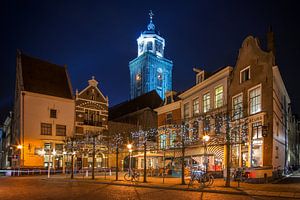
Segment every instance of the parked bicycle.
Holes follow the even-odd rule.
[[[214,183],[214,179],[213,175],[212,175],[201,170],[196,170],[198,171],[191,171],[191,176],[190,183],[189,181],[188,187],[192,187],[197,183],[199,183],[199,187],[206,187],[210,186]]]
[[[234,173],[233,175],[234,181],[243,182],[247,182],[247,181],[249,178],[249,172],[244,172],[246,171],[242,168],[238,168]]]
[[[134,182],[138,182],[139,180],[140,175],[139,172],[131,170],[130,171],[124,174],[124,180]]]

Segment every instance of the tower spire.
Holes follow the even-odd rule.
[[[152,20],[154,15],[151,9],[149,12],[149,15],[150,21],[147,27],[148,31],[155,31],[155,25],[154,25]]]

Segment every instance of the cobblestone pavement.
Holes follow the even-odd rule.
[[[139,183],[134,183],[123,181],[122,173],[120,173],[120,181],[114,181],[115,177],[113,174],[110,176],[96,176],[96,180],[92,180],[82,175],[77,174],[74,180],[70,180],[69,175],[51,175],[50,180],[45,176],[11,177],[0,177],[0,200],[9,199],[279,199],[300,198],[300,173],[295,173],[294,175],[284,179],[276,184],[253,184],[241,183],[239,188],[236,182],[231,182],[232,187],[228,188],[224,187],[224,179],[216,179],[213,187],[205,188],[200,190],[197,186],[193,191],[189,191],[187,185],[181,185],[181,178],[166,178],[163,183],[162,178],[154,177],[147,177],[147,183],[142,183],[142,177]]]
[[[97,184],[97,182],[83,181],[71,181],[68,179],[60,179],[56,178],[48,179],[47,178],[38,176],[39,177],[0,177],[0,200],[25,200],[29,199],[34,200],[51,200],[68,199],[77,200],[82,199],[87,200],[91,199],[118,200],[142,200],[153,199],[166,200],[170,199],[173,200],[216,199],[220,200],[225,199],[237,200],[264,199],[287,199],[289,198],[259,197],[248,195],[238,195],[214,193],[187,191],[152,188],[149,188],[121,186],[108,184]]]

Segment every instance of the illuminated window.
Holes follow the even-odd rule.
[[[203,95],[203,111],[204,113],[209,111],[210,109],[210,93],[207,93]]]
[[[199,114],[199,98],[197,98],[193,100],[193,114],[194,116],[198,114]]]
[[[166,134],[161,134],[160,137],[160,149],[165,149],[166,147]]]
[[[185,103],[187,104],[184,104],[184,119],[190,118],[189,117],[189,103]]]
[[[251,155],[252,153],[251,159],[252,157],[251,163],[252,167],[262,166],[263,164],[263,146],[262,129],[262,124],[261,122],[257,122],[252,124],[252,148]]]
[[[233,119],[239,119],[243,117],[243,95],[241,94],[232,98],[234,99],[232,100],[233,104],[233,111],[232,116],[233,114]]]
[[[176,142],[176,133],[177,132],[173,131],[169,133],[169,141],[170,147],[174,147]]]
[[[50,109],[50,118],[57,118],[57,110],[53,109]]]
[[[215,108],[218,108],[223,106],[223,86],[220,86],[216,88],[215,91]]]
[[[249,105],[250,111],[249,109],[250,114],[254,114],[260,112],[261,110],[261,87],[259,87],[261,86],[257,87],[249,91]]]
[[[246,68],[241,71],[240,72],[240,83],[242,83],[248,80],[250,80],[250,66]]]
[[[52,124],[46,123],[41,123],[41,135],[52,135]]]
[[[64,125],[56,125],[56,136],[66,136],[66,126]]]

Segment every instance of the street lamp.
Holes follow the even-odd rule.
[[[204,152],[205,166],[205,172],[207,173],[208,164],[207,151],[207,144],[206,143],[209,141],[210,137],[209,135],[204,135],[203,137],[204,145],[205,145]]]
[[[131,177],[131,158],[132,148],[132,144],[128,144],[127,147],[129,151],[129,174]]]

